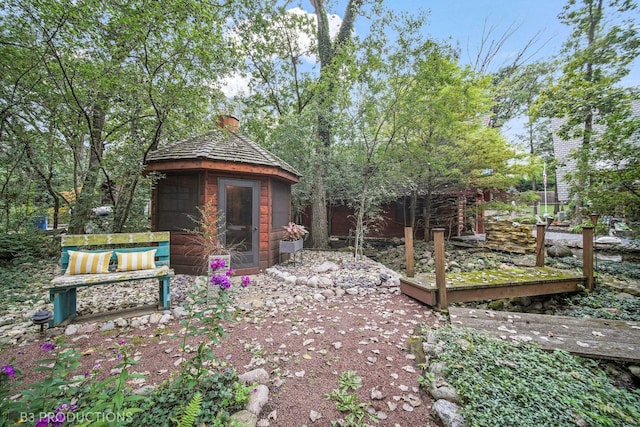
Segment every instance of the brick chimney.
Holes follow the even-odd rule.
[[[236,117],[229,115],[221,115],[217,117],[217,127],[228,130],[228,131],[237,132],[239,131],[239,121]]]

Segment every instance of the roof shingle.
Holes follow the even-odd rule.
[[[262,165],[280,168],[299,177],[302,176],[298,171],[286,162],[264,148],[257,143],[242,135],[225,129],[214,129],[214,130],[168,145],[150,153],[147,158],[147,163],[168,160],[204,159]]]

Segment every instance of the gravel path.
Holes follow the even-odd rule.
[[[239,373],[262,367],[269,373],[269,398],[257,421],[258,426],[295,426],[310,425],[327,426],[345,417],[325,395],[338,387],[338,377],[342,372],[353,371],[362,378],[362,387],[357,391],[358,399],[379,417],[381,426],[436,426],[430,416],[431,400],[418,386],[419,369],[407,348],[407,341],[417,326],[424,323],[435,327],[446,322],[442,315],[399,293],[397,274],[368,259],[355,262],[349,254],[307,251],[302,266],[284,265],[252,277],[252,285],[240,291],[237,297],[238,320],[223,325],[227,334],[213,350],[218,357],[234,366]],[[172,283],[173,310],[129,318],[85,322],[81,316],[73,325],[48,331],[41,337],[28,331],[13,347],[3,349],[0,360],[16,357],[15,364],[22,369],[25,383],[38,377],[30,368],[42,355],[38,345],[57,334],[66,333],[68,341],[85,353],[82,370],[100,363],[105,376],[117,361],[112,351],[121,339],[133,344],[134,357],[139,361],[135,371],[146,374],[146,379],[130,385],[137,387],[157,384],[168,378],[182,359],[179,350],[180,325],[177,319],[181,314],[176,308],[195,278],[178,275]],[[79,308],[86,313],[154,301],[156,289],[155,284],[138,286],[114,285],[112,289],[88,292],[79,296]],[[194,348],[202,337],[193,337],[188,341]]]

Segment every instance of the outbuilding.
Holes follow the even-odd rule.
[[[206,263],[202,257],[202,248],[194,247],[197,241],[193,232],[207,216],[210,223],[215,218],[220,245],[233,249],[232,268],[239,274],[252,274],[276,264],[279,259],[279,241],[283,236],[283,228],[291,219],[291,186],[299,181],[301,176],[293,167],[258,144],[240,133],[238,119],[232,116],[220,116],[218,120],[217,127],[209,132],[168,145],[150,153],[145,166],[145,174],[158,173],[159,177],[152,192],[151,207],[151,227],[153,231],[171,231],[171,267],[179,274],[203,274],[206,270]]]

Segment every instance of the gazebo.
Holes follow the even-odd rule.
[[[174,143],[150,153],[145,166],[145,174],[159,173],[160,177],[152,192],[151,207],[151,227],[153,231],[171,231],[171,267],[179,274],[202,274],[205,268],[201,252],[194,248],[193,230],[197,228],[200,217],[206,206],[216,209],[221,243],[235,248],[232,267],[238,274],[254,274],[277,263],[279,258],[279,242],[284,232],[282,226],[287,224],[291,217],[291,186],[299,181],[301,175],[291,166],[239,132],[239,120],[232,116],[220,116],[215,130]]]

